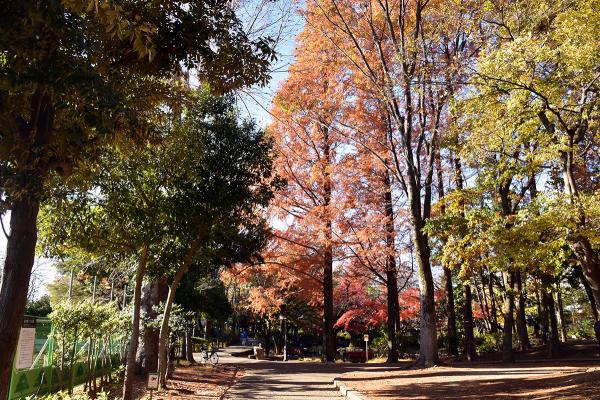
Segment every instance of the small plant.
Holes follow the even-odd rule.
[[[388,352],[388,343],[387,334],[384,330],[381,335],[374,338],[370,344],[369,348],[373,350],[375,357],[386,357]]]
[[[502,332],[496,332],[494,333],[486,333],[476,336],[475,341],[477,353],[484,353],[496,351],[500,350],[502,346]]]
[[[98,393],[93,397],[86,393],[70,394],[66,391],[61,391],[56,393],[46,395],[38,396],[34,396],[36,395],[26,397],[27,400],[108,400],[108,394],[102,391]]]
[[[572,338],[573,337],[580,339],[587,339],[587,340],[595,338],[594,327],[593,328],[594,323],[592,319],[582,319],[570,325],[568,331],[567,335]]]

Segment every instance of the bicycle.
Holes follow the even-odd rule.
[[[214,365],[218,364],[219,360],[219,359],[216,348],[212,347],[210,353],[209,352],[206,348],[202,348],[200,354],[201,358],[201,362],[204,363],[209,362]]]

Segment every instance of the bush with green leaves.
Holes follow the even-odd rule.
[[[570,338],[574,337],[578,339],[583,339],[590,340],[595,338],[594,327],[594,321],[591,319],[583,319],[569,325],[567,335]]]
[[[45,317],[52,312],[52,308],[50,302],[50,297],[47,295],[45,295],[35,300],[28,301],[25,311],[25,315],[32,316],[41,317]]]
[[[503,340],[502,331],[491,333],[486,333],[476,336],[475,340],[476,348],[477,353],[486,353],[496,351],[501,351],[502,347]]]
[[[72,370],[74,363],[86,361],[90,364],[97,363],[104,365],[111,365],[111,355],[115,350],[116,344],[120,353],[130,332],[130,323],[128,310],[119,310],[116,303],[96,303],[90,300],[74,302],[75,301],[66,300],[53,305],[53,311],[49,316],[54,325],[56,342],[54,364],[60,367],[60,384],[61,388],[72,387],[67,371]],[[94,377],[90,375],[88,379],[92,380]]]
[[[194,324],[196,320],[196,316],[193,312],[185,311],[179,304],[173,303],[171,310],[171,315],[169,321],[169,341],[172,343],[185,333],[186,328]],[[156,318],[147,321],[148,324],[153,327],[159,329],[162,321],[166,303],[162,302],[157,306],[155,306],[157,314]]]
[[[86,393],[70,394],[66,391],[61,391],[56,393],[40,396],[31,396],[27,397],[27,400],[109,400],[107,393],[103,391],[95,394],[93,397]]]
[[[376,358],[386,357],[388,352],[388,336],[386,330],[380,330],[379,335],[375,335],[369,346],[370,349],[372,349]]]

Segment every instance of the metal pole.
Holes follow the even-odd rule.
[[[365,359],[366,361],[364,362],[368,362],[368,341],[365,341]]]

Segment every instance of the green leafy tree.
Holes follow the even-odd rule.
[[[42,241],[50,255],[74,258],[78,253],[85,252],[104,260],[113,260],[110,267],[134,272],[132,319],[132,327],[127,356],[127,364],[124,383],[124,399],[131,399],[135,360],[139,335],[141,289],[148,263],[150,251],[160,244],[163,238],[165,199],[165,183],[168,178],[168,167],[160,164],[161,143],[158,138],[159,143],[148,143],[128,146],[126,151],[118,147],[107,148],[99,157],[100,164],[83,165],[70,180],[70,185],[77,185],[74,189],[63,184],[44,209],[43,216]]]
[[[30,316],[45,317],[52,312],[52,308],[50,302],[50,298],[48,295],[44,295],[38,299],[32,301],[27,303],[25,311],[25,314]]]
[[[166,371],[166,357],[169,315],[178,285],[192,266],[215,267],[251,260],[263,246],[266,240],[266,225],[261,213],[272,197],[273,191],[278,184],[278,179],[271,176],[272,160],[272,143],[252,122],[240,122],[234,104],[234,99],[230,97],[214,97],[203,91],[190,96],[180,120],[175,120],[168,136],[169,142],[161,156],[163,164],[169,170],[169,198],[165,204],[167,240],[159,256],[159,264],[170,268],[170,283],[160,335],[159,352],[159,371],[163,384]]]
[[[3,19],[0,30],[0,184],[3,211],[11,209],[11,234],[8,241],[0,298],[0,381],[7,382],[10,371],[35,251],[37,219],[40,203],[47,194],[48,177],[55,173],[67,175],[84,159],[93,159],[97,149],[107,142],[127,136],[138,137],[146,133],[144,121],[167,94],[158,80],[171,77],[182,67],[198,70],[200,77],[211,81],[216,88],[230,89],[249,84],[266,82],[268,65],[274,56],[268,39],[248,40],[227,1],[160,1],[152,2],[132,0],[123,2],[72,0],[42,2],[27,0],[18,2],[2,1]],[[1,385],[0,397],[6,397],[7,385]]]
[[[260,212],[270,199],[278,180],[271,177],[271,142],[252,123],[239,121],[232,97],[216,97],[204,90],[188,93],[184,108],[170,116],[159,128],[160,133],[155,143],[131,147],[127,153],[115,148],[102,155],[102,166],[80,171],[92,177],[83,180],[83,185],[73,190],[64,187],[65,192],[53,202],[44,215],[46,231],[43,240],[58,254],[76,247],[100,256],[121,256],[126,260],[137,257],[132,324],[133,323],[126,381],[133,373],[134,357],[138,339],[140,291],[144,275],[155,277],[166,276],[170,282],[169,295],[166,302],[160,341],[162,376],[166,373],[166,351],[168,346],[170,310],[178,285],[191,268],[198,277],[225,266],[252,258],[265,242],[266,228]],[[76,182],[77,173],[71,179]]]
[[[562,189],[572,204],[579,205],[575,210],[580,225],[584,226],[590,222],[585,213],[586,195],[577,177],[577,171],[584,160],[580,155],[585,153],[597,134],[600,85],[600,45],[597,39],[600,32],[600,19],[597,11],[600,5],[597,0],[514,2],[508,1],[486,2],[482,19],[490,35],[479,57],[476,78],[474,82],[484,95],[495,100],[492,104],[484,100],[482,106],[521,120],[521,124],[528,124],[533,128],[518,135],[536,135],[538,144],[535,157],[544,160],[546,164],[559,170],[562,176]],[[600,298],[600,262],[591,237],[575,229],[569,236],[569,243],[580,262],[585,276],[593,292],[597,303]]]

